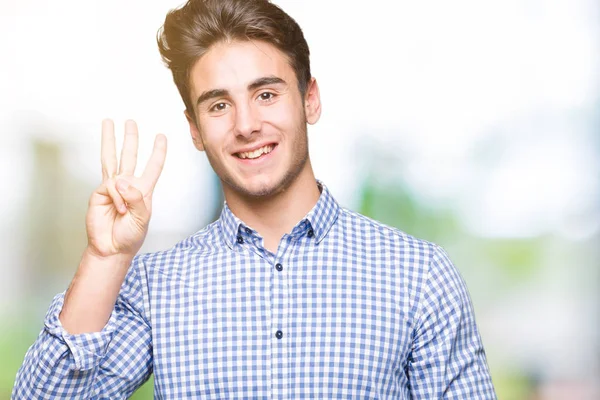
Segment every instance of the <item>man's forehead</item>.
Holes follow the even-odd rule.
[[[191,87],[193,92],[216,89],[237,90],[244,90],[253,82],[265,76],[276,76],[289,83],[295,76],[286,55],[270,44],[258,41],[221,42],[212,46],[194,65],[191,71],[190,78]]]

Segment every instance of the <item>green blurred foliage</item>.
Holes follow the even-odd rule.
[[[130,398],[130,399],[135,400],[152,400],[153,398],[153,386],[154,382],[153,375],[149,380],[136,391]]]
[[[496,265],[514,282],[522,282],[532,276],[533,272],[540,268],[542,264],[543,253],[545,244],[543,239],[537,238],[531,239],[504,239],[488,240],[481,243],[482,256]]]
[[[2,318],[4,326],[11,328],[0,332],[0,352],[1,356],[0,369],[0,399],[10,399],[12,389],[17,372],[22,363],[27,350],[35,340],[37,335],[32,327],[23,325],[20,321],[15,318],[6,318]]]
[[[454,235],[459,229],[459,224],[454,214],[449,210],[425,208],[407,186],[400,182],[396,184],[377,184],[373,179],[366,179],[360,191],[360,203],[358,212],[391,226],[396,227],[416,237],[435,242],[442,238]]]
[[[503,373],[494,375],[493,378],[495,388],[498,399],[507,400],[515,400],[534,399],[535,383],[525,374],[518,374],[513,371],[506,371]]]

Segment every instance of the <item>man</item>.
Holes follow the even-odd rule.
[[[340,207],[324,185],[315,179],[308,152],[306,125],[317,123],[321,112],[318,84],[310,72],[308,46],[298,25],[287,14],[265,0],[191,0],[180,9],[170,12],[158,37],[158,46],[184,101],[192,139],[198,150],[204,151],[222,183],[226,203],[219,219],[165,252],[137,255],[146,234],[150,217],[153,191],[166,156],[166,137],[159,135],[143,176],[134,178],[138,137],[135,122],[127,121],[121,159],[117,165],[113,123],[104,120],[102,132],[102,184],[92,193],[86,218],[88,243],[75,276],[66,293],[58,295],[50,306],[43,331],[27,354],[13,390],[13,398],[126,398],[154,372],[155,398],[175,399],[292,398],[495,399],[495,395],[469,297],[462,278],[441,248]]]

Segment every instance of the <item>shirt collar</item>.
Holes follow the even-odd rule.
[[[316,204],[300,223],[307,221],[314,233],[314,237],[317,243],[318,243],[325,237],[337,218],[340,207],[325,185],[320,181],[317,180],[317,184],[321,190],[321,194]]]
[[[316,204],[308,213],[292,230],[291,235],[307,235],[315,239],[315,243],[319,243],[326,235],[336,220],[340,207],[325,185],[321,181],[317,180],[317,184],[321,192],[320,196]],[[241,234],[241,230],[248,230],[248,232],[254,232],[254,230],[248,226],[236,216],[235,216],[225,201],[220,216],[219,221],[226,243],[232,248],[238,244],[238,238]]]

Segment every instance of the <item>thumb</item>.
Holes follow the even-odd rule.
[[[143,195],[138,189],[131,185],[125,180],[121,179],[117,181],[116,186],[119,193],[123,198],[127,204],[128,210],[135,216],[145,221],[147,218],[148,211],[145,204],[143,199]]]

